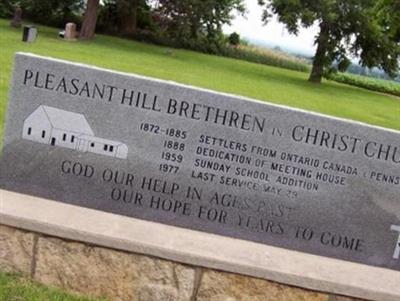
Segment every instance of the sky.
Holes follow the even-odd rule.
[[[263,25],[261,20],[262,12],[262,8],[257,4],[257,0],[244,0],[248,11],[245,17],[239,16],[235,18],[230,26],[225,26],[224,31],[229,34],[233,32],[239,33],[241,37],[247,39],[252,43],[272,47],[278,46],[284,50],[308,56],[313,56],[315,52],[314,39],[318,31],[318,26],[316,25],[306,29],[302,28],[297,37],[288,33],[283,24],[279,23],[275,17],[266,25]]]

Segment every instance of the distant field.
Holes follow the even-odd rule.
[[[290,70],[306,72],[311,72],[311,66],[309,62],[304,59],[298,58],[296,57],[277,50],[254,46],[239,45],[238,47],[227,47],[221,50],[221,54],[226,57],[238,59],[243,60],[254,63],[267,65]]]
[[[371,90],[394,95],[400,97],[400,83],[393,81],[386,80],[363,76],[346,73],[334,73],[329,76],[329,79],[336,81],[336,82],[343,83],[363,88]]]
[[[107,36],[99,35],[91,42],[66,42],[57,38],[57,29],[39,26],[39,37],[35,43],[29,44],[21,42],[21,30],[11,29],[8,21],[0,19],[0,95],[1,99],[0,112],[0,125],[2,125],[5,110],[14,53],[18,51],[22,51],[90,64],[111,69],[140,74],[230,93],[242,95],[258,99],[299,108],[400,130],[400,99],[395,97],[377,93],[359,88],[328,81],[321,85],[312,84],[306,81],[309,74],[232,59],[202,54],[190,51],[172,49]],[[0,126],[0,136],[4,127]]]

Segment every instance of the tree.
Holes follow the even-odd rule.
[[[66,22],[78,22],[80,18],[79,19],[80,12],[84,6],[83,0],[66,0],[62,1],[56,0],[0,0],[0,17],[4,17],[8,18],[13,15],[15,7],[21,7],[23,11],[23,17],[31,21],[52,26],[63,27]]]
[[[151,8],[147,0],[103,0],[101,5],[97,22],[97,28],[99,31],[114,35],[120,35],[130,37],[136,35],[139,29],[148,29],[152,27]]]
[[[316,23],[319,27],[319,33],[314,41],[317,47],[309,80],[316,83],[320,83],[323,75],[335,61],[343,68],[349,64],[348,55],[359,57],[361,65],[369,68],[380,67],[391,76],[395,76],[399,67],[400,47],[394,36],[389,36],[388,32],[393,30],[387,26],[396,26],[394,20],[389,24],[389,19],[386,14],[386,27],[383,15],[389,3],[394,5],[398,0],[308,0],[294,0],[290,1],[282,0],[259,0],[259,4],[264,6],[263,20],[266,24],[272,15],[276,14],[280,22],[284,23],[290,33],[297,35],[300,25],[307,28]]]
[[[235,47],[239,45],[240,43],[240,35],[238,33],[234,32],[233,33],[229,35],[228,39],[231,46],[235,46]]]
[[[393,39],[399,43],[400,41],[400,0],[379,0],[376,6],[377,15],[380,23],[386,29],[386,33],[389,37]]]
[[[157,11],[167,32],[168,38],[175,40],[184,47],[200,47],[217,46],[224,38],[222,31],[222,25],[230,23],[233,18],[233,12],[244,13],[245,8],[242,0],[159,0],[159,5]]]
[[[394,41],[395,44],[388,42],[383,46],[388,48],[390,53],[391,53],[391,57],[383,57],[382,60],[386,60],[386,64],[392,67],[387,69],[395,70],[398,66],[398,59],[400,55],[400,0],[378,0],[375,11],[379,25],[383,28],[383,34],[384,38],[388,41]],[[397,76],[396,72],[391,72],[385,69],[386,73],[392,78],[394,78]],[[397,55],[392,54],[397,52]]]
[[[118,21],[118,28],[120,29],[120,33],[124,35],[132,36],[136,33],[137,21],[138,8],[141,1],[139,0],[116,0],[117,7]]]
[[[96,26],[97,18],[97,14],[99,6],[99,0],[88,0],[87,2],[87,6],[85,11],[84,18],[80,32],[79,38],[82,39],[92,39],[94,35]]]

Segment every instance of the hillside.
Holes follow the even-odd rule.
[[[0,136],[2,133],[4,116],[14,53],[18,51],[23,51],[90,64],[111,69],[140,74],[153,77],[175,81],[196,86],[250,97],[258,99],[349,119],[357,120],[371,124],[400,130],[400,99],[395,97],[328,81],[321,85],[312,84],[306,81],[308,75],[304,73],[250,63],[238,60],[202,54],[190,51],[172,49],[106,36],[98,35],[92,42],[67,42],[57,38],[57,29],[39,26],[39,37],[35,43],[29,44],[21,42],[21,31],[9,27],[9,21],[0,19],[0,64],[1,68],[0,87],[1,104],[0,109]]]

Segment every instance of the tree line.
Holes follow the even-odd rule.
[[[96,31],[141,39],[160,44],[191,49],[209,53],[221,54],[223,49],[241,42],[236,34],[227,39],[222,30],[223,25],[230,24],[236,14],[245,14],[246,10],[244,0],[102,0],[66,0],[62,1],[52,0],[0,0],[0,16],[9,17],[16,6],[21,6],[26,17],[40,23],[61,26],[67,22],[74,21],[80,25],[80,39],[91,39]],[[399,69],[400,47],[400,0],[257,0],[263,12],[263,21],[267,24],[272,16],[277,16],[278,20],[283,23],[291,34],[297,35],[300,27],[309,27],[316,24],[319,26],[319,32],[315,38],[316,51],[309,79],[311,82],[320,83],[323,75],[333,71],[332,66],[341,71],[346,70],[351,64],[350,57],[357,57],[361,65],[368,68],[379,67],[392,77],[396,76]],[[268,26],[264,32],[268,35]]]
[[[79,39],[91,39],[96,32],[148,40],[161,44],[192,49],[210,53],[217,53],[219,48],[224,47],[229,41],[222,31],[222,26],[231,22],[236,13],[245,13],[245,7],[242,0],[102,0],[66,0],[62,1],[56,0],[0,0],[0,17],[11,17],[16,6],[21,6],[25,18],[42,24],[60,27],[64,26],[66,22],[76,22],[80,31]]]

